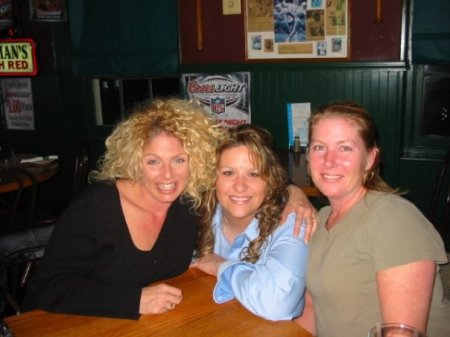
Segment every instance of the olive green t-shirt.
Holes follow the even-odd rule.
[[[313,297],[316,325],[316,336],[321,337],[365,337],[371,327],[382,320],[376,282],[376,271],[421,260],[435,260],[439,265],[448,261],[441,237],[431,224],[412,203],[397,195],[377,192],[370,192],[348,212],[346,216],[329,231],[325,230],[325,223],[331,211],[329,206],[322,208],[320,212],[320,226],[311,240],[307,280],[307,288]],[[443,299],[443,291],[441,279],[437,273],[435,284],[427,333],[429,337],[450,337],[450,303]]]

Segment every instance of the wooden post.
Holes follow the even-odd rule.
[[[382,0],[375,0],[376,11],[375,20],[376,23],[381,23],[383,21],[382,18]]]
[[[197,50],[202,51],[203,49],[203,24],[202,5],[201,0],[195,0],[196,14],[196,28],[197,46]]]

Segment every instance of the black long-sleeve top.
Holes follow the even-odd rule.
[[[87,188],[83,194],[69,205],[55,228],[40,266],[31,280],[24,304],[25,309],[41,308],[48,311],[57,312],[138,319],[140,300],[142,288],[156,281],[176,276],[187,270],[191,260],[197,237],[197,226],[190,210],[190,204],[184,203],[178,199],[171,205],[161,231],[151,251],[141,251],[134,245],[121,208],[118,190],[115,185],[96,184]]]

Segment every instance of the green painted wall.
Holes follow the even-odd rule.
[[[181,72],[224,73],[228,72],[249,71],[251,75],[251,106],[252,122],[267,128],[272,132],[278,145],[287,148],[287,135],[286,102],[311,102],[312,109],[332,101],[347,100],[355,100],[364,106],[373,116],[378,126],[380,145],[382,149],[383,173],[389,183],[409,191],[408,195],[422,210],[426,210],[439,165],[439,157],[446,147],[446,143],[432,145],[438,159],[422,161],[428,157],[416,158],[405,157],[403,151],[405,144],[404,138],[405,130],[413,126],[404,124],[405,120],[415,120],[404,110],[411,106],[406,100],[412,87],[408,83],[411,70],[399,63],[373,63],[353,64],[334,63],[336,64],[277,64],[185,66],[181,68]],[[85,137],[103,139],[111,131],[111,127],[95,127],[93,120],[93,103],[90,96],[89,79],[75,77],[64,71],[53,74],[41,75],[33,80],[33,89],[36,126],[36,131],[8,131],[9,137],[17,151],[44,153],[56,153],[60,155],[62,164],[59,176],[46,186],[51,197],[64,198],[70,196],[72,170],[76,141]]]
[[[353,62],[331,63],[298,62],[292,63],[275,62],[270,63],[202,64],[180,65],[179,73],[222,73],[246,71],[251,73],[251,106],[252,122],[267,128],[273,133],[279,146],[287,147],[286,102],[311,102],[313,109],[330,101],[354,100],[360,103],[373,115],[379,130],[379,139],[382,149],[383,173],[387,181],[400,189],[408,191],[407,195],[423,212],[427,211],[441,160],[445,151],[450,148],[450,137],[427,137],[420,134],[420,123],[419,112],[421,102],[423,67],[419,65],[410,65],[406,62]],[[36,32],[36,37],[46,36],[39,44],[40,73],[32,81],[36,131],[17,131],[1,129],[2,135],[8,138],[17,152],[27,152],[59,155],[61,162],[60,174],[46,184],[42,184],[41,195],[48,200],[69,200],[71,194],[74,158],[77,139],[92,138],[103,140],[112,128],[94,126],[94,110],[89,77],[72,75],[68,28],[67,22],[57,23],[29,22],[28,31]],[[27,13],[23,13],[22,23],[27,23]],[[26,9],[27,0],[18,0]]]
[[[287,148],[288,137],[287,132],[286,104],[290,102],[310,102],[313,110],[322,105],[334,101],[353,100],[363,105],[373,116],[379,128],[379,138],[382,149],[383,171],[387,180],[393,184],[397,184],[398,163],[401,151],[402,99],[407,69],[400,63],[380,63],[376,64],[368,63],[300,64],[223,65],[203,66],[182,66],[182,72],[202,72],[211,73],[247,71],[251,73],[251,117],[252,123],[268,128],[273,134],[278,146],[282,148]]]

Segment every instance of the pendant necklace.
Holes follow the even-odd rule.
[[[229,224],[228,220],[222,211],[222,217],[224,220],[222,223],[224,228],[225,227],[231,228],[230,224]]]

